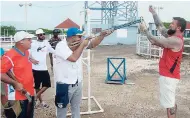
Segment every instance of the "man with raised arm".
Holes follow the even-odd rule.
[[[168,118],[176,118],[177,106],[176,102],[175,101],[175,93],[177,85],[180,79],[180,67],[182,58],[182,54],[184,45],[183,35],[186,28],[186,21],[184,18],[178,17],[174,17],[173,20],[170,25],[168,30],[164,27],[163,23],[160,20],[157,14],[153,8],[154,7],[150,6],[149,9],[153,16],[155,24],[157,28],[161,33],[163,36],[160,40],[156,39],[148,30],[144,22],[140,24],[140,29],[147,37],[150,42],[154,45],[156,45],[163,48],[163,54],[159,62],[159,70],[160,78],[159,76],[160,94],[160,102],[163,107],[166,108]]]
[[[102,40],[113,32],[112,30],[106,30],[101,32],[100,35],[94,38],[90,39],[91,38],[85,39],[82,38],[83,32],[81,31],[77,28],[69,28],[67,32],[67,36],[66,40],[63,40],[58,43],[56,47],[56,57],[55,70],[56,90],[56,94],[55,103],[57,107],[57,118],[66,118],[68,102],[69,103],[71,104],[71,108],[72,118],[80,118],[80,105],[82,97],[82,73],[83,75],[82,66],[82,54],[85,49],[89,49],[94,48],[101,43]]]

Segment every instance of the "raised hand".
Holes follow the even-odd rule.
[[[149,11],[153,14],[157,13],[156,12],[151,4],[149,7]]]
[[[146,24],[143,22],[141,24],[140,22],[140,27],[139,27],[141,32],[143,32],[147,30]]]
[[[23,86],[23,85],[17,82],[15,82],[13,86],[15,90],[20,91],[18,92],[23,92],[24,91]]]
[[[114,32],[114,30],[108,29],[109,30],[105,30],[100,33],[100,35],[104,36],[104,37],[109,35]]]
[[[84,47],[88,45],[89,41],[90,40],[82,40],[82,43],[81,43]]]
[[[30,61],[35,65],[36,65],[40,62],[34,59],[30,58]]]

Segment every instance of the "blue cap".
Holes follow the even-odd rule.
[[[0,56],[4,55],[5,52],[3,48],[0,48]]]
[[[84,32],[78,29],[79,28],[71,27],[73,28],[69,28],[67,31],[67,37],[75,36],[78,35],[82,35],[80,36],[84,35]]]

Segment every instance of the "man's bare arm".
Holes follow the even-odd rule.
[[[149,11],[152,13],[155,24],[157,28],[163,36],[167,38],[168,37],[167,30],[161,21],[156,12],[153,8],[153,6],[149,6]]]
[[[67,59],[68,61],[75,62],[79,59],[84,49],[87,45],[89,41],[87,40],[83,40],[83,41],[78,48],[74,51],[73,52]]]
[[[154,14],[153,15],[154,21],[157,28],[163,36],[167,38],[168,36],[167,31],[168,31],[163,24],[156,13]]]
[[[5,73],[1,73],[1,81],[8,84],[12,85],[15,89],[22,92],[23,90],[23,85],[19,83],[11,78]]]
[[[94,48],[101,43],[104,38],[104,36],[100,36],[102,35],[96,37],[94,38],[88,40],[90,40],[90,44],[88,45],[87,49],[91,49]]]
[[[35,60],[32,56],[30,52],[29,59],[33,64],[37,65],[39,62],[40,61]]]
[[[1,73],[1,81],[8,84],[13,85],[15,85],[16,81],[12,79],[5,73]]]
[[[161,45],[155,42],[157,41],[154,40],[155,38],[150,32],[146,31],[145,34],[150,42],[151,42],[152,45],[154,45],[164,48],[163,45]]]
[[[147,30],[146,29],[145,34],[150,42],[154,45],[156,45],[160,47],[174,49],[175,48],[179,48],[181,45],[181,40],[178,38],[174,36],[168,38],[164,38],[164,37],[160,39],[156,39],[156,37],[155,37]]]
[[[94,39],[89,39],[90,41],[90,43],[87,48],[88,49],[94,48],[100,44],[105,37],[110,35],[110,34],[114,32],[114,30],[105,30],[101,32],[99,36],[92,38]]]

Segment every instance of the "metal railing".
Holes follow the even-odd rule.
[[[149,56],[150,58],[153,57],[161,57],[163,52],[163,49],[162,48],[151,44],[149,40],[148,40],[146,36],[140,35],[137,37],[136,49],[136,53],[139,55]],[[190,52],[185,52],[184,50],[183,54],[186,55],[190,55]],[[184,48],[190,48],[190,45],[184,45]],[[158,40],[163,36],[157,36],[155,37],[159,39]],[[183,39],[186,40],[190,40],[190,39],[186,38]]]

